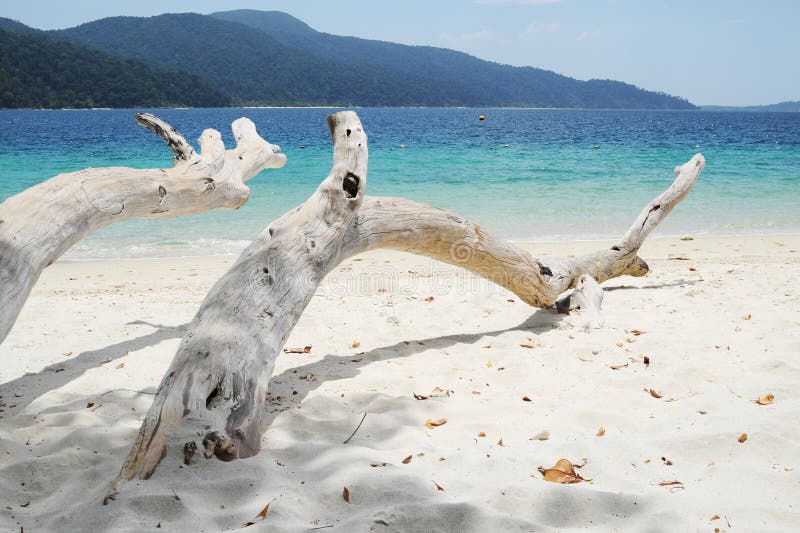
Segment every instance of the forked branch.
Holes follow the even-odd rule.
[[[270,224],[210,291],[190,326],[144,420],[135,441],[105,500],[113,499],[124,483],[135,477],[148,479],[162,458],[169,439],[192,441],[200,437],[207,455],[226,461],[253,456],[259,452],[266,390],[278,354],[324,276],[345,259],[373,248],[393,248],[454,264],[500,284],[534,307],[551,307],[561,293],[574,286],[585,273],[600,282],[619,275],[645,275],[648,266],[635,255],[648,233],[688,193],[705,164],[701,154],[676,170],[676,180],[668,190],[651,203],[620,244],[576,259],[561,259],[544,264],[517,247],[501,241],[455,213],[400,198],[364,198],[367,170],[367,138],[355,112],[340,112],[328,118],[334,150],[333,169],[309,200]],[[588,296],[586,301],[599,308],[598,295]],[[584,277],[587,290],[600,287]]]

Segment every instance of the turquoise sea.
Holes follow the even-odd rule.
[[[692,193],[655,232],[662,235],[800,232],[800,114],[678,111],[357,108],[369,137],[369,195],[398,195],[453,209],[506,239],[525,241],[613,238],[622,234],[648,200],[666,188],[673,179],[672,169],[701,151],[708,163]],[[252,190],[250,201],[238,211],[221,211],[163,221],[135,220],[113,225],[87,237],[67,254],[68,258],[146,257],[238,252],[273,219],[306,199],[329,172],[332,152],[324,118],[334,109],[300,109],[229,108],[212,109],[0,111],[0,201],[58,173],[103,166],[170,167],[172,154],[158,138],[135,124],[133,113],[148,110],[172,124],[192,143],[206,127],[220,130],[228,147],[233,144],[229,123],[243,115],[253,120],[264,138],[281,146],[289,161],[283,169],[266,171],[248,183]]]

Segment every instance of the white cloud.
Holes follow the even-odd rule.
[[[473,0],[473,4],[484,5],[516,4],[519,5],[540,5],[555,4],[561,2],[561,0]]]
[[[597,29],[590,31],[584,31],[577,35],[576,39],[579,41],[584,41],[595,38],[602,35],[604,33],[604,29]]]
[[[559,31],[561,26],[559,21],[546,21],[544,22],[532,22],[526,27],[522,35],[522,38],[535,38],[550,33],[555,33]]]

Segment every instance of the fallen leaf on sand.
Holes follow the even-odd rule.
[[[636,336],[646,333],[646,331],[635,329],[631,329],[633,330],[629,330],[628,332]]]
[[[545,481],[563,484],[571,484],[592,480],[583,478],[578,474],[577,474],[572,463],[566,459],[559,459],[554,467],[547,469],[540,467],[538,469],[543,476]]]
[[[720,519],[719,515],[715,514],[708,520],[713,521],[718,520]]]
[[[504,447],[504,445],[502,437],[501,437],[498,442],[497,444],[502,447]]]
[[[489,362],[488,360],[486,364],[487,368],[491,368],[493,365],[492,361],[490,360]]]
[[[417,400],[426,400],[430,397],[429,396],[417,394],[418,393],[412,393],[414,398]]]
[[[753,401],[756,403],[760,405],[768,405],[772,403],[773,403],[774,398],[774,394],[768,394],[766,395],[761,397]]]
[[[533,349],[534,347],[533,345],[529,344],[520,344],[521,347],[528,349]]]
[[[655,390],[652,388],[649,389],[645,388],[644,391],[649,393],[652,397],[659,399],[663,397],[663,395],[659,393]]]
[[[692,272],[696,271],[696,268],[694,267],[689,267],[688,270]]]
[[[426,302],[430,302],[434,301],[435,298],[433,296],[429,296],[424,299]]]
[[[685,261],[691,260],[689,258],[685,257],[669,257],[668,260]]]
[[[681,238],[682,241],[692,241],[693,239],[694,238],[690,236],[686,236]]]
[[[537,440],[544,441],[549,439],[550,435],[549,431],[548,430],[544,430],[532,437],[528,440]]]
[[[377,291],[379,293],[386,293],[387,291],[387,289],[385,288],[378,288]]]
[[[670,490],[676,489],[681,490],[685,488],[682,482],[675,480],[671,481],[663,481],[659,483],[659,486],[671,487]]]
[[[610,368],[613,370],[619,370],[623,368],[628,367],[628,363],[627,362],[623,364],[618,364],[610,365]]]
[[[752,319],[752,315],[750,314],[746,314],[748,315],[743,316],[743,320],[750,320]]]
[[[650,360],[649,356],[644,356],[643,359],[644,364],[647,366],[649,366],[650,362]]]
[[[625,341],[627,343],[632,343],[636,342],[636,340],[631,338],[626,338]]]
[[[617,347],[622,347],[625,345],[621,342],[618,342],[616,343]]]
[[[532,400],[527,396],[523,396],[522,399],[523,401],[527,402],[531,402]]]
[[[447,419],[443,418],[441,418],[436,420],[428,419],[425,424],[429,429],[443,425],[447,423]]]
[[[125,364],[126,363],[122,362],[116,366],[117,369],[121,369],[124,368]]]
[[[746,433],[742,433],[738,439],[739,444],[740,443],[744,443],[748,438],[748,436]]]
[[[604,427],[600,427],[598,431],[597,432],[596,436],[601,437],[605,435],[606,431]]]
[[[481,348],[488,349],[492,348],[492,346],[490,345],[486,345]]]
[[[348,488],[346,487],[343,488],[342,496],[345,501],[349,504],[350,502],[350,492]]]
[[[313,346],[309,345],[308,345],[301,348],[284,349],[285,354],[286,353],[297,353],[295,354],[310,353]]]
[[[64,356],[68,356],[72,355],[73,352],[69,351],[70,352],[64,352],[63,354]]]
[[[404,464],[409,464],[411,461],[413,457],[413,455],[409,455],[403,459],[402,462]]]
[[[479,391],[472,391],[472,394],[475,395],[479,395],[482,393]]]
[[[387,463],[371,463],[370,466],[374,468],[381,467],[383,467],[387,465]]]
[[[438,491],[446,492],[445,491],[445,489],[436,482],[432,480]]]
[[[351,348],[355,349],[360,347],[360,342],[356,341],[352,343]]]
[[[93,407],[95,405],[94,402],[87,402],[87,403],[86,407],[89,408]]]
[[[486,433],[482,431],[478,433],[478,437],[482,438],[485,437],[486,437]]]
[[[678,399],[673,397],[669,397],[671,398],[665,400],[665,402],[674,402],[678,401]]]

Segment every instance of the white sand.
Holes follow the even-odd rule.
[[[331,276],[294,331],[288,346],[314,345],[310,355],[282,354],[270,385],[269,423],[259,457],[227,463],[197,457],[190,467],[182,467],[180,445],[172,447],[151,480],[131,482],[110,506],[100,502],[121,464],[182,333],[208,289],[234,259],[227,257],[100,262],[60,262],[46,270],[10,336],[0,347],[0,521],[1,531],[143,531],[214,531],[239,528],[273,499],[268,516],[247,531],[300,531],[330,525],[321,531],[713,531],[791,531],[800,524],[800,345],[800,234],[757,237],[701,237],[691,241],[668,238],[649,241],[641,253],[654,270],[648,277],[615,279],[605,284],[604,328],[586,332],[581,316],[562,317],[529,308],[504,291],[448,267],[398,253],[377,252],[349,262]],[[551,466],[561,457],[586,464],[579,472],[593,482],[564,486],[543,481],[536,467]],[[529,244],[538,257],[596,249],[599,243]],[[452,390],[451,395],[419,401],[411,393],[428,394],[436,387]],[[639,361],[617,371],[608,367],[648,354],[649,368]],[[431,430],[424,426],[427,418],[447,418],[447,424]],[[774,404],[760,407],[752,400],[771,392]],[[366,411],[367,418],[351,442],[342,445]],[[664,396],[656,400],[642,389],[652,387]],[[549,440],[530,440],[547,429]],[[690,261],[666,260],[669,255],[690,257]],[[625,332],[635,328],[646,332],[638,337]],[[341,497],[348,486],[351,504]],[[676,479],[683,485],[658,486]]]

